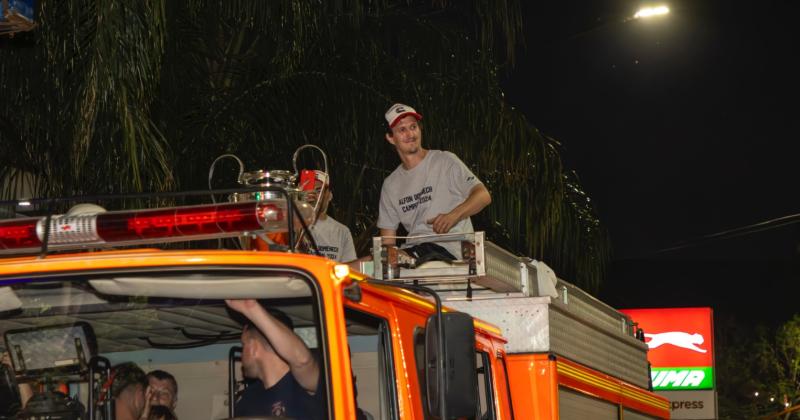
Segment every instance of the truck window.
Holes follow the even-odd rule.
[[[421,327],[417,327],[414,332],[414,351],[416,370],[419,383],[420,395],[424,417],[426,420],[432,418],[428,410],[427,399],[427,388],[425,366],[425,329]]]
[[[0,306],[0,353],[7,354],[5,383],[12,381],[23,399],[42,398],[45,390],[58,391],[69,399],[76,413],[86,414],[89,392],[88,369],[78,355],[95,354],[106,359],[109,366],[133,361],[144,373],[159,369],[174,375],[178,386],[175,413],[178,418],[215,420],[229,418],[228,406],[233,402],[228,394],[228,354],[231,347],[240,345],[241,324],[237,314],[228,308],[222,298],[231,296],[258,298],[262,305],[285,315],[292,322],[294,331],[318,359],[320,364],[320,411],[328,413],[329,383],[322,332],[320,303],[311,281],[304,274],[266,270],[208,270],[187,272],[164,270],[157,272],[87,274],[0,283],[5,303],[15,303]],[[71,335],[75,325],[86,325],[92,339],[76,339]],[[97,370],[94,395],[103,393],[104,371]],[[24,406],[24,402],[11,413],[1,413],[16,418]],[[236,380],[242,380],[242,371],[236,368]],[[159,293],[141,292],[148,288]]]
[[[501,409],[510,413],[510,419],[515,419],[514,414],[512,400],[510,390],[511,390],[511,386],[509,382],[508,370],[505,357],[498,354],[496,361],[496,368],[492,375],[495,382],[501,389],[496,391],[501,393],[504,386],[504,388],[506,403]],[[499,400],[497,404],[501,404]]]
[[[357,420],[385,420],[398,418],[396,381],[393,368],[391,343],[387,320],[348,308],[345,312],[353,378],[354,393],[356,397],[356,405],[358,409]]]
[[[493,399],[492,376],[491,366],[489,356],[486,352],[478,351],[476,354],[476,361],[478,377],[478,390],[479,400],[477,420],[491,420],[495,419]]]

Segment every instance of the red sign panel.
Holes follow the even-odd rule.
[[[631,317],[645,333],[645,342],[649,345],[648,359],[653,367],[713,367],[713,341],[712,312],[711,308],[664,308],[662,309],[628,309],[620,311]]]

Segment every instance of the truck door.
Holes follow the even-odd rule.
[[[389,329],[389,320],[377,314],[347,308],[345,312],[345,317],[347,329],[347,339],[350,355],[353,383],[353,394],[355,395],[357,411],[356,416],[357,420],[381,420],[398,419],[396,376],[393,367],[393,349]]]

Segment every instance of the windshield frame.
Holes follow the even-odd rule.
[[[90,285],[90,280],[103,276],[135,275],[140,276],[155,273],[163,274],[168,273],[184,274],[195,273],[240,275],[244,277],[254,277],[253,281],[269,281],[260,279],[276,275],[284,277],[288,276],[304,280],[310,291],[308,298],[314,319],[318,320],[317,329],[317,347],[321,353],[319,359],[321,374],[320,391],[324,393],[328,418],[333,418],[334,408],[332,371],[331,366],[331,343],[329,343],[329,322],[336,322],[335,318],[330,321],[326,315],[332,302],[326,302],[326,295],[320,284],[320,279],[310,270],[286,264],[266,265],[269,260],[262,254],[262,265],[240,264],[220,264],[192,265],[174,264],[168,265],[124,266],[120,264],[113,268],[97,268],[21,273],[0,275],[0,287],[30,284],[53,282],[76,282],[100,293]],[[312,270],[318,266],[317,272],[330,271],[329,263],[317,257],[318,263],[309,266]],[[13,311],[0,312],[0,321],[14,318]],[[230,296],[219,294],[204,300],[220,300]],[[127,296],[133,299],[134,295],[119,295],[118,297]],[[52,262],[58,258],[46,258]],[[73,313],[68,306],[67,313]]]

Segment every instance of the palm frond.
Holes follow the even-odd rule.
[[[475,217],[476,228],[487,230],[491,239],[519,253],[549,262],[562,276],[593,289],[600,282],[609,250],[607,237],[576,177],[561,161],[559,144],[534,128],[522,114],[505,103],[497,75],[511,68],[522,32],[520,6],[518,0],[476,0],[461,2],[414,0],[341,1],[316,4],[302,1],[194,0],[123,2],[116,0],[41,1],[40,24],[33,48],[0,50],[0,140],[11,149],[0,152],[6,170],[0,172],[6,198],[15,194],[13,177],[25,172],[36,179],[37,194],[60,194],[205,188],[208,165],[221,153],[237,153],[250,168],[289,169],[291,152],[301,144],[314,143],[329,151],[335,197],[333,216],[352,227],[363,252],[374,232],[381,180],[399,163],[384,139],[383,111],[394,101],[410,103],[424,114],[424,145],[456,152],[492,190],[493,205]],[[218,183],[233,183],[222,171]]]

